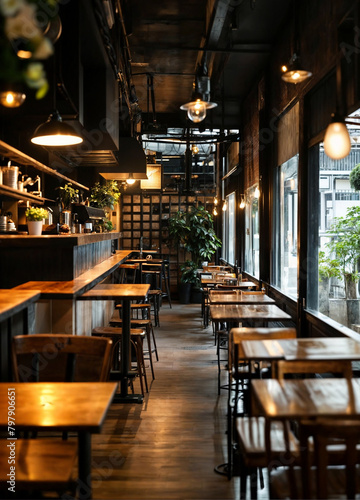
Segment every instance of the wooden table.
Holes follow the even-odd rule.
[[[211,316],[214,321],[233,322],[249,321],[254,322],[259,321],[263,322],[291,320],[291,316],[275,305],[249,304],[251,305],[210,305],[210,312]]]
[[[132,402],[142,403],[144,397],[140,394],[128,394],[128,379],[130,360],[130,338],[131,316],[131,300],[141,300],[145,299],[150,288],[150,284],[99,284],[78,298],[78,300],[111,300],[122,301],[122,325],[123,333],[121,337],[121,347],[122,351],[120,372],[121,390],[121,398],[115,397],[114,402],[123,403]]]
[[[204,286],[208,286],[208,285],[212,286],[217,285],[228,285],[228,281],[230,280],[234,280],[236,278],[226,278],[221,280],[211,279],[203,279],[205,278],[201,279],[201,284]],[[243,281],[239,284],[233,286],[238,288],[239,287],[240,287],[244,289],[252,289],[257,287],[258,286],[254,283],[250,281]]]
[[[328,337],[320,338],[306,338],[288,339],[266,340],[247,340],[242,342],[242,347],[245,359],[255,361],[294,360],[304,361],[309,360],[317,361],[320,360],[345,360],[352,361],[360,359],[360,343],[351,338],[345,337],[334,338]]]
[[[9,361],[11,358],[11,342],[13,334],[28,334],[29,328],[29,307],[33,305],[40,296],[40,292],[31,290],[0,290],[0,381],[11,381],[11,365]],[[15,325],[15,316],[22,312],[22,316]]]
[[[78,433],[78,468],[80,489],[82,498],[91,498],[91,434],[100,432],[117,387],[117,383],[97,383],[88,382],[84,383],[0,383],[0,430],[8,432],[10,443],[13,438],[12,429],[8,429],[8,391],[12,389],[15,391],[15,428],[16,432],[25,431],[43,431],[74,432]]]
[[[275,300],[264,294],[249,295],[245,294],[237,293],[221,293],[211,292],[209,295],[210,304],[230,305],[235,304],[271,304],[275,303]]]
[[[270,419],[295,419],[319,417],[350,418],[360,418],[360,379],[322,378],[315,379],[291,380],[279,381],[275,379],[257,380],[252,380],[253,409]]]

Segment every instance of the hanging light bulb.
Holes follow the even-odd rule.
[[[254,198],[258,199],[260,196],[260,191],[258,186],[256,186],[254,194]]]
[[[129,185],[133,185],[136,181],[133,177],[132,173],[130,173],[128,178],[126,179],[126,183]]]
[[[227,202],[225,199],[222,206],[222,210],[225,212],[227,209]]]
[[[199,149],[197,145],[194,144],[192,147],[192,152],[194,155],[199,153]]]
[[[210,101],[210,78],[203,75],[203,69],[198,66],[197,73],[193,85],[193,92],[191,101],[181,106],[180,109],[187,111],[187,115],[189,119],[193,121],[194,123],[198,123],[205,119],[207,110],[211,109],[217,106],[217,104]]]
[[[83,142],[83,140],[77,133],[72,126],[62,121],[62,119],[58,111],[56,109],[49,117],[46,122],[37,127],[31,140],[32,143],[44,146],[67,146],[79,144]]]
[[[300,83],[306,80],[312,76],[311,72],[303,69],[299,63],[299,58],[297,54],[293,54],[288,66],[284,65],[282,67],[282,71],[283,73],[281,77],[283,81],[289,83],[293,83],[295,84]]]
[[[25,94],[21,92],[14,91],[9,89],[10,90],[1,91],[0,94],[0,104],[6,107],[11,108],[15,108],[21,106],[24,102],[26,98],[26,94]]]
[[[214,205],[218,205],[218,199],[216,196],[213,201]]]
[[[216,216],[218,215],[218,212],[216,207],[214,207],[213,211],[213,215]]]
[[[244,209],[246,205],[245,200],[245,199],[244,195],[241,195],[241,199],[239,207],[240,209]]]
[[[339,114],[336,113],[332,115],[332,119],[326,130],[324,140],[324,150],[327,156],[328,156],[332,159],[337,160],[344,158],[350,153],[351,147],[351,143],[349,133],[344,120]]]

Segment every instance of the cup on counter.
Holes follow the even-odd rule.
[[[91,233],[92,231],[92,223],[90,222],[85,222],[85,227],[84,232],[87,233]]]
[[[0,232],[3,232],[7,230],[7,216],[0,216]]]

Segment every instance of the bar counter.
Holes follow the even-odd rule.
[[[25,235],[0,235],[0,288],[11,288],[28,281],[48,280],[55,281],[68,281],[74,279],[111,256],[118,246],[119,232],[110,232],[108,233],[71,234],[33,236]]]

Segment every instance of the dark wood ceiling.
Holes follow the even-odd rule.
[[[211,78],[211,100],[217,102],[218,107],[208,113],[205,124],[212,127],[238,128],[241,103],[268,61],[279,32],[288,16],[291,3],[287,0],[162,0],[132,0],[126,3],[124,14],[132,61],[132,76],[140,106],[144,115],[150,110],[150,116],[145,119],[151,123],[153,119],[153,112],[148,74],[153,76],[156,118],[157,122],[170,126],[186,126],[186,112],[179,109],[181,105],[190,100],[197,65],[201,64]]]

